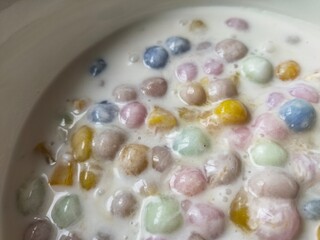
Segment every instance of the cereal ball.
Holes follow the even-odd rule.
[[[272,80],[273,76],[273,67],[271,63],[266,59],[262,57],[255,56],[251,56],[243,61],[242,64],[242,73],[244,77],[251,81],[262,84],[266,83]]]
[[[251,218],[249,209],[248,196],[246,192],[242,189],[236,194],[236,195],[232,201],[230,207],[230,220],[238,227],[246,232],[248,232],[252,231],[252,229],[249,222],[250,222],[250,218]]]
[[[115,156],[119,150],[121,146],[125,141],[126,140],[126,136],[124,132],[119,129],[113,128],[109,128],[96,135],[95,136],[93,140],[93,153],[95,157],[95,158],[99,159],[108,160],[113,160]]]
[[[151,151],[152,167],[156,170],[160,172],[162,172],[166,170],[172,163],[172,157],[169,148],[168,148],[164,146],[154,146]]]
[[[233,62],[238,60],[242,58],[247,54],[248,50],[248,48],[241,42],[237,40],[233,39],[226,39],[222,41],[221,41],[216,45],[215,49],[219,56],[226,60],[228,62]]]
[[[49,240],[53,238],[55,234],[54,228],[50,221],[47,219],[36,219],[27,227],[24,233],[24,235],[23,240]]]
[[[284,123],[279,119],[275,117],[272,113],[264,113],[258,117],[253,125],[255,129],[256,134],[263,134],[263,135],[271,138],[276,140],[280,140],[285,139],[288,135],[288,130]]]
[[[191,83],[183,85],[179,93],[180,98],[187,104],[190,105],[198,105],[196,106],[203,105],[205,102],[206,104],[206,93],[203,87],[198,83]]]
[[[80,173],[79,178],[79,182],[82,188],[83,189],[87,190],[87,191],[96,187],[97,183],[98,185],[99,177],[100,177],[96,172],[88,170],[82,170]]]
[[[116,216],[121,217],[123,218],[128,217],[134,214],[137,208],[137,201],[133,194],[129,192],[123,191],[117,191],[113,196],[112,202],[111,205],[111,213]]]
[[[212,101],[216,101],[221,100],[226,98],[230,98],[235,96],[238,94],[236,85],[230,80],[228,79],[217,79],[219,80],[210,81],[208,85],[208,89],[207,90],[209,99]]]
[[[199,51],[204,51],[210,49],[212,47],[212,43],[207,41],[203,42],[202,42],[197,45],[196,50]]]
[[[289,80],[293,80],[297,78],[299,76],[300,72],[300,67],[298,63],[294,61],[290,60],[288,61],[286,61],[280,64],[276,67],[275,72],[276,76],[281,80],[285,81]]]
[[[174,140],[173,143],[173,147],[172,145],[173,150],[184,156],[196,156],[201,154],[208,150],[210,147],[210,139],[203,133],[201,129],[200,129],[196,127],[190,126],[185,128],[180,132],[178,134]]]
[[[152,197],[146,206],[144,212],[144,225],[147,231],[151,233],[158,234],[156,233],[162,234],[166,234],[171,233],[175,231],[180,228],[183,223],[183,218],[180,209],[179,202],[173,198],[165,196],[159,196],[155,197]]]
[[[318,91],[314,88],[308,85],[300,83],[301,84],[297,84],[289,90],[290,95],[291,95],[297,98],[303,99],[309,102],[314,103],[318,103],[319,101],[319,96]]]
[[[89,73],[94,77],[98,76],[102,71],[106,69],[107,65],[107,63],[102,59],[98,59],[94,62],[93,62],[89,69]]]
[[[316,119],[316,112],[313,106],[308,102],[302,99],[294,99],[289,101],[288,101],[280,107],[280,111],[279,112],[280,118],[284,120],[289,129],[293,130],[295,132],[299,132],[307,130],[313,127],[314,124]]]
[[[237,149],[243,149],[247,148],[252,138],[252,134],[249,128],[241,126],[242,127],[236,127],[231,129],[227,136],[227,139],[229,143],[231,146],[236,148]]]
[[[190,50],[191,46],[190,42],[188,39],[181,37],[177,36],[173,36],[168,38],[165,43],[166,46],[170,51],[173,55],[179,55],[186,52]]]
[[[137,93],[133,86],[123,84],[125,85],[121,85],[115,88],[112,94],[115,99],[116,102],[127,102],[135,100],[137,97]]]
[[[173,128],[177,126],[177,120],[174,115],[170,112],[160,107],[156,106],[154,106],[154,107],[147,117],[146,121],[148,128],[149,128],[156,131],[154,132],[160,132],[169,131],[173,129]]]
[[[195,20],[192,20],[189,26],[189,30],[194,33],[203,33],[206,29],[207,31],[207,27],[206,25],[202,20],[198,19],[193,19]]]
[[[122,148],[119,158],[121,167],[127,175],[134,175],[134,176],[138,175],[146,169],[148,165],[148,153],[149,149],[147,146],[139,144],[129,144]]]
[[[155,97],[161,97],[165,95],[166,94],[168,85],[166,80],[162,78],[158,77],[152,77],[154,78],[150,78],[142,82],[141,87],[141,92],[146,95],[148,96]]]
[[[76,132],[72,135],[71,140],[71,146],[73,154],[74,159],[80,162],[81,162],[85,161],[89,159],[91,155],[92,149],[93,129],[87,126],[83,126],[76,130]]]
[[[184,63],[178,66],[175,73],[177,78],[182,82],[186,82],[190,81],[195,80],[198,74],[198,70],[197,65],[191,62],[186,62],[188,63]]]
[[[251,158],[254,163],[258,165],[265,166],[282,166],[286,163],[288,159],[288,155],[286,151],[279,145],[276,143],[272,141],[271,141],[266,140],[255,143],[249,150]]]
[[[95,104],[88,110],[87,117],[89,121],[95,123],[100,124],[104,124],[112,122],[118,114],[119,110],[117,106],[113,103],[106,101],[102,101],[101,103]]]
[[[239,31],[243,31],[248,30],[249,26],[248,22],[245,20],[241,18],[232,17],[234,18],[230,18],[225,21],[226,25],[229,27]]]
[[[243,124],[248,122],[249,118],[249,114],[244,104],[243,105],[240,101],[233,99],[228,99],[221,102],[217,106],[214,110],[215,115],[216,114],[219,123],[227,125],[239,124]]]
[[[144,53],[143,60],[145,65],[153,69],[160,69],[165,67],[169,58],[169,54],[168,53],[163,47],[159,46],[151,46],[146,49]]]
[[[225,226],[225,216],[223,212],[211,204],[203,203],[198,203],[190,205],[192,206],[187,210],[186,215],[187,221],[198,228],[198,230],[205,239],[215,239],[219,237],[223,233]]]
[[[206,61],[203,66],[203,70],[206,74],[215,75],[219,75],[223,72],[224,68],[224,67],[223,63],[217,60],[213,59],[210,59]]]
[[[283,102],[285,98],[283,94],[278,92],[272,92],[274,93],[270,93],[267,99],[267,104],[270,110],[271,109],[272,109],[276,107],[281,103]]]
[[[234,153],[230,152],[223,152],[225,153],[216,154],[210,157],[207,161],[204,166],[205,173],[207,178],[210,185],[211,186],[215,186],[223,184],[229,184],[239,176],[241,169],[241,162],[237,156]]]
[[[183,167],[183,168],[175,172],[173,176],[171,177],[170,182],[170,186],[172,190],[185,195],[188,196],[193,196],[205,190],[206,186],[206,180],[200,169],[192,167]]]
[[[299,186],[295,180],[290,176],[284,172],[273,170],[266,170],[253,175],[248,181],[248,192],[254,196],[260,198],[260,197],[279,198],[288,199],[292,199],[296,198],[299,190]]]
[[[17,192],[17,205],[20,212],[24,215],[34,214],[38,212],[42,206],[45,200],[47,190],[46,189],[46,183],[44,178],[42,177],[37,177],[39,178],[31,179],[27,181],[21,185]]]
[[[55,224],[60,228],[65,228],[70,226],[79,221],[82,216],[82,207],[80,203],[80,200],[78,196],[74,194],[70,194],[72,195],[67,195],[62,197],[57,201],[53,207],[51,214],[52,219]]]
[[[138,128],[143,124],[145,119],[147,115],[147,110],[145,106],[138,102],[131,102],[124,106],[120,111],[120,122],[129,128]]]
[[[303,207],[302,212],[303,216],[307,219],[314,220],[319,220],[320,218],[320,199],[312,199],[304,204]]]

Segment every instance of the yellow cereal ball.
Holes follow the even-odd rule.
[[[73,185],[74,167],[75,169],[74,163],[70,162],[66,164],[57,164],[51,176],[49,181],[50,185],[70,186]]]
[[[231,124],[242,124],[246,123],[249,119],[249,115],[247,110],[245,106],[240,101],[232,99],[228,99],[223,101],[218,105],[214,111],[218,119],[218,122],[224,124],[228,125]]]
[[[177,121],[174,115],[168,111],[162,108],[155,106],[153,110],[150,113],[147,118],[147,124],[150,129],[154,129],[156,131],[167,131],[177,126]]]
[[[84,170],[80,172],[80,174],[79,181],[82,188],[86,190],[89,190],[95,187],[96,187],[98,181],[98,177],[95,173],[91,171]]]
[[[250,217],[249,213],[248,204],[248,200],[246,194],[243,190],[240,190],[233,200],[230,206],[230,220],[237,226],[243,230],[247,232],[251,231],[251,228],[249,224]]]
[[[81,162],[85,161],[89,159],[91,155],[92,149],[93,130],[89,127],[87,126],[83,126],[77,130],[73,135],[71,139],[71,145],[74,159],[80,162]]]
[[[300,73],[300,67],[298,63],[294,61],[290,60],[288,61],[286,61],[278,65],[275,70],[275,73],[278,78],[284,81],[296,79]]]

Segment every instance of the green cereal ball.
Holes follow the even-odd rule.
[[[262,84],[269,82],[273,77],[273,67],[271,63],[266,59],[262,57],[254,56],[253,56],[246,59],[242,62],[242,72],[243,76],[251,81]]]
[[[146,230],[151,233],[155,234],[159,233],[162,234],[171,233],[178,229],[183,223],[183,218],[181,213],[180,208],[179,202],[172,198],[164,196],[160,196],[153,199],[146,205],[144,218],[145,226]]]
[[[259,142],[253,146],[250,150],[250,154],[251,158],[255,164],[263,166],[282,166],[286,163],[288,156],[287,152],[279,145],[276,143],[272,141],[261,141],[263,142]]]

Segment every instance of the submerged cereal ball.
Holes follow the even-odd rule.
[[[223,101],[214,109],[214,113],[215,113],[218,119],[218,122],[224,124],[228,125],[237,124],[243,124],[249,121],[249,115],[247,110],[245,106],[239,101],[234,99],[228,99]]]
[[[119,129],[113,128],[109,128],[100,133],[94,137],[93,142],[93,153],[95,158],[105,160],[113,160],[115,156],[126,139],[125,133]]]
[[[318,103],[319,101],[319,95],[318,91],[314,88],[308,85],[301,83],[300,83],[291,88],[290,87],[289,94],[297,98],[303,99],[309,102],[314,103]]]
[[[198,74],[198,70],[197,65],[191,62],[186,62],[188,63],[184,63],[178,66],[175,73],[177,78],[182,82],[187,82],[195,80]]]
[[[51,214],[52,219],[56,225],[60,228],[65,228],[70,226],[80,220],[80,219],[82,215],[82,207],[78,195],[72,194],[71,195],[67,195],[62,197],[57,201],[53,207]]]
[[[107,63],[102,59],[98,59],[90,66],[89,71],[92,76],[95,77],[101,73],[107,66]]]
[[[300,72],[300,67],[298,63],[294,61],[290,60],[289,60],[278,65],[275,70],[275,73],[278,78],[284,81],[290,80],[294,80],[295,79],[299,76]]]
[[[99,103],[92,106],[88,111],[87,116],[89,121],[95,123],[100,124],[104,124],[109,123],[113,121],[117,115],[119,111],[118,107],[113,103],[107,101],[103,101]]]
[[[230,152],[226,152],[224,153],[216,154],[210,157],[207,161],[204,166],[205,173],[207,178],[210,185],[211,186],[215,186],[223,184],[229,184],[239,176],[241,169],[241,162],[240,160],[234,153]]]
[[[237,40],[233,39],[226,39],[216,44],[215,49],[219,56],[226,60],[228,62],[233,62],[238,60],[242,58],[247,54],[248,50],[248,48],[241,42]]]
[[[239,31],[243,31],[248,30],[249,26],[248,22],[245,20],[241,18],[240,18],[232,17],[234,18],[230,18],[225,21],[226,25],[231,28],[233,28]]]
[[[165,44],[170,51],[173,55],[178,55],[186,52],[190,50],[191,46],[190,41],[187,39],[182,37],[174,36],[173,37],[169,37],[166,41]]]
[[[210,141],[208,137],[203,133],[201,129],[200,129],[196,127],[190,126],[185,128],[180,132],[179,132],[175,139],[174,139],[172,148],[180,154],[186,156],[196,156],[201,154],[208,150],[210,147]]]
[[[190,83],[182,86],[180,91],[179,94],[180,97],[186,104],[191,105],[202,105],[207,102],[205,101],[207,100],[206,93],[203,87],[198,83]]]
[[[34,179],[29,180],[22,185],[18,190],[17,195],[17,206],[21,213],[25,215],[37,213],[43,204],[45,200],[46,194],[46,183],[44,178],[43,177],[39,177]]]
[[[203,70],[206,74],[219,75],[223,72],[224,68],[224,67],[223,63],[217,60],[213,59],[210,59],[206,61],[203,66]]]
[[[299,186],[297,182],[289,175],[284,172],[273,170],[265,170],[267,171],[260,172],[252,176],[248,181],[248,192],[254,196],[258,198],[263,197],[275,198],[292,199],[296,198],[299,190]]]
[[[146,66],[155,69],[160,69],[165,67],[169,58],[169,54],[168,53],[163,47],[159,46],[153,46],[147,48],[144,53],[143,59]]]
[[[276,142],[264,140],[257,143],[256,142],[254,146],[252,146],[250,150],[250,154],[251,158],[255,164],[263,166],[283,166],[287,161],[288,155],[286,151],[279,145]]]
[[[54,237],[55,233],[54,228],[50,221],[47,219],[36,219],[27,227],[24,233],[24,235],[23,240],[50,240]]]
[[[120,111],[120,122],[129,128],[137,128],[141,126],[143,124],[147,114],[147,110],[145,107],[145,106],[138,102],[131,102],[133,103],[129,103],[123,107]]]
[[[165,95],[167,91],[168,86],[167,82],[164,78],[158,77],[152,77],[154,78],[150,78],[142,82],[141,87],[141,89],[140,87],[142,93],[148,96],[155,97],[161,97]]]
[[[248,202],[248,198],[247,194],[244,190],[240,190],[234,198],[230,206],[230,213],[229,211],[230,216],[230,220],[237,226],[244,231],[248,232],[252,231],[252,229],[249,223],[250,221],[250,214]]]
[[[155,146],[154,148],[153,146],[151,153],[152,163],[152,167],[156,170],[160,172],[162,172],[166,170],[172,163],[172,157],[169,148],[168,148],[164,146]]]
[[[127,102],[135,100],[137,97],[137,93],[133,86],[127,85],[121,85],[117,87],[116,87],[113,92],[113,97],[114,97],[116,102]]]
[[[146,120],[147,126],[151,129],[155,130],[155,132],[169,131],[170,130],[177,126],[177,120],[173,114],[166,110],[160,107],[156,106],[155,106],[151,112],[149,114]]]
[[[127,175],[134,175],[134,176],[138,175],[146,169],[148,165],[148,153],[149,149],[147,146],[139,144],[130,144],[128,145],[127,145],[121,150],[119,158],[121,167]]]
[[[56,185],[67,186],[72,186],[73,184],[73,179],[74,175],[75,165],[73,162],[69,162],[67,163],[59,163],[56,165],[54,170],[50,178],[49,184],[52,186]]]
[[[281,119],[283,119],[287,126],[292,130],[296,132],[299,132],[307,130],[313,127],[314,124],[316,119],[316,112],[313,106],[308,102],[302,99],[294,99],[287,102],[283,105],[281,107],[279,113]]]
[[[180,170],[176,171],[170,180],[170,185],[171,189],[184,195],[188,196],[192,196],[196,195],[205,190],[206,186],[206,180],[200,169],[192,167],[184,167]]]
[[[273,67],[271,63],[266,59],[262,57],[255,56],[251,56],[243,61],[242,66],[242,73],[244,77],[254,82],[263,84],[268,82],[272,80],[273,76]]]
[[[158,234],[156,233],[164,234],[168,234],[173,232],[179,228],[183,223],[183,218],[180,209],[179,202],[173,198],[165,196],[161,196],[157,197],[153,197],[148,203],[145,208],[144,213],[144,225],[147,231],[151,233]]]
[[[81,128],[77,129],[77,130],[72,136],[71,141],[71,145],[74,159],[80,162],[81,162],[85,161],[89,159],[91,155],[92,149],[93,130],[90,127],[86,126],[82,126]]]
[[[121,217],[123,218],[128,217],[134,214],[137,208],[137,201],[133,194],[129,192],[125,191],[117,191],[114,195],[112,200],[111,207],[111,213],[116,216]]]
[[[238,94],[236,85],[229,79],[220,79],[212,81],[209,82],[207,90],[208,94],[208,98],[212,101],[216,101],[236,96]]]

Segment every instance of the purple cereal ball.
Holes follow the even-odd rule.
[[[189,63],[185,63],[178,66],[176,70],[176,75],[178,79],[182,82],[186,82],[194,80],[197,76],[198,72],[198,68],[197,67],[194,63],[188,62]]]
[[[203,66],[203,70],[206,74],[215,75],[219,75],[223,72],[224,68],[224,64],[219,61],[214,59],[210,59],[206,61]]]
[[[153,168],[158,171],[161,172],[165,171],[172,163],[172,157],[169,148],[162,146],[156,146],[151,149],[152,166]]]
[[[185,167],[173,173],[175,174],[170,178],[170,186],[172,190],[187,196],[192,196],[196,195],[205,190],[206,186],[206,180],[203,174],[200,169],[193,167]]]
[[[230,18],[225,22],[227,26],[230,26],[228,27],[233,28],[240,31],[244,31],[248,29],[249,27],[249,25],[247,21],[241,18],[232,17],[234,18]]]
[[[269,109],[272,109],[278,106],[283,102],[285,98],[283,94],[278,92],[275,92],[271,93],[268,97],[267,102],[267,106],[268,104]]]
[[[243,150],[248,147],[250,143],[252,138],[252,134],[249,128],[241,126],[242,127],[238,127],[232,128],[230,132],[228,133],[227,138],[228,141],[231,146],[237,149]]]
[[[166,94],[168,85],[166,80],[160,77],[152,77],[154,78],[150,78],[142,82],[141,87],[141,92],[146,95],[148,96],[155,97],[161,97],[165,95]]]
[[[114,97],[116,102],[127,102],[135,100],[137,97],[137,93],[135,89],[131,86],[127,85],[121,85],[117,87],[116,87],[113,92],[113,97]]]
[[[235,39],[225,39],[216,44],[216,45],[215,49],[217,53],[221,58],[225,59],[228,63],[236,61],[241,59],[246,56],[247,52],[248,54],[248,49],[245,44]]]
[[[123,107],[120,111],[119,118],[120,116],[120,122],[129,128],[137,128],[141,126],[144,122],[147,115],[147,110],[145,106],[138,102],[131,102],[133,103],[129,103]]]
[[[207,90],[209,99],[212,101],[216,101],[221,100],[226,98],[230,98],[236,96],[238,93],[236,85],[230,80],[228,79],[217,79],[219,80],[210,81],[208,85],[208,89]]]
[[[294,96],[294,97],[303,99],[312,103],[318,103],[319,101],[319,95],[316,89],[308,85],[300,83],[301,84],[297,84],[289,90],[290,95]]]
[[[54,234],[54,230],[53,226],[49,220],[45,219],[35,219],[26,229],[24,235],[24,240],[50,240],[52,239]]]

